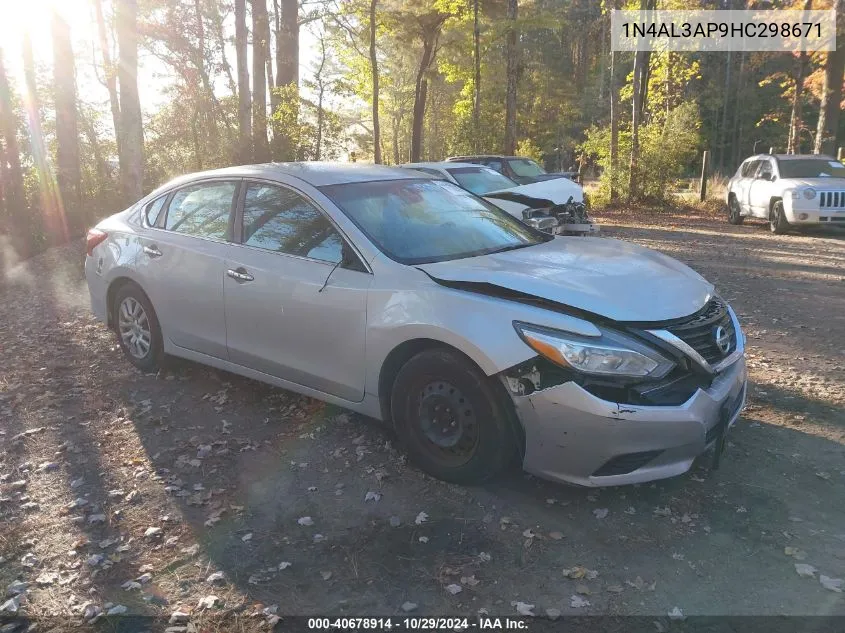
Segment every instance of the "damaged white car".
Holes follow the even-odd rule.
[[[589,217],[583,190],[579,184],[567,178],[557,178],[521,185],[493,169],[478,164],[444,161],[442,162],[412,163],[399,166],[428,174],[432,177],[452,182],[484,198],[515,217],[544,232],[563,235],[587,235],[599,233],[599,226]]]
[[[94,314],[114,330],[127,359],[142,371],[155,371],[166,355],[182,357],[288,389],[388,422],[413,460],[429,474],[453,482],[474,483],[490,478],[518,459],[530,473],[553,480],[593,486],[635,483],[681,474],[709,447],[723,447],[725,435],[740,413],[746,396],[744,340],[736,314],[707,281],[677,260],[633,244],[611,239],[554,236],[536,230],[455,184],[388,167],[315,163],[285,163],[238,167],[190,175],[163,186],[129,208],[99,223],[88,235],[85,270]]]

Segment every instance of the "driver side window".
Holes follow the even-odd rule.
[[[250,183],[246,189],[243,211],[242,244],[286,254],[333,263],[341,262],[343,251],[343,239],[325,215],[307,200],[293,190],[273,185]]]

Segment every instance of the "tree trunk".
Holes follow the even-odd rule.
[[[93,0],[98,30],[101,52],[103,59],[103,69],[106,86],[108,90],[113,125],[115,132],[115,138],[117,142],[118,156],[120,153],[119,141],[120,137],[120,110],[117,86],[117,70],[114,66],[112,61],[106,26],[102,9],[102,0]]]
[[[6,73],[2,47],[0,47],[0,133],[4,141],[5,156],[3,158],[4,167],[8,165],[3,174],[3,193],[9,221],[9,233],[15,237],[15,246],[18,255],[23,259],[31,254],[24,184],[17,139],[17,120],[12,106],[11,91]]]
[[[410,153],[410,162],[420,162],[422,153],[423,129],[427,92],[427,82],[425,75],[433,59],[434,48],[437,34],[426,29],[423,38],[423,51],[416,75],[412,124],[412,133]]]
[[[628,200],[636,199],[638,192],[638,175],[639,149],[639,128],[641,123],[642,103],[643,99],[642,88],[642,77],[644,73],[645,51],[636,51],[635,56],[633,78],[632,123],[632,139],[629,176],[628,191]]]
[[[643,112],[645,97],[645,90],[647,75],[646,69],[648,65],[649,55],[648,51],[636,51],[634,57],[632,112],[632,142],[629,172],[628,197],[629,201],[637,198],[639,181],[638,176],[639,150],[639,129]],[[640,11],[648,9],[648,0],[640,0]]]
[[[237,163],[243,164],[251,162],[253,153],[252,147],[251,104],[251,96],[249,82],[247,47],[246,7],[245,0],[235,0],[235,40],[238,83],[238,145],[235,159]]]
[[[42,214],[31,219],[36,221],[39,216],[47,224],[37,227],[43,235],[45,226],[47,237],[62,234],[62,216],[60,211],[59,202],[52,177],[52,169],[47,158],[47,152],[41,122],[41,106],[39,98],[36,77],[36,72],[31,40],[28,34],[24,34],[22,48],[25,88],[25,97],[24,101],[30,139],[30,149],[37,172],[41,210]]]
[[[821,103],[814,151],[836,157],[837,135],[839,127],[840,106],[842,99],[843,76],[845,69],[845,41],[837,49],[826,54],[824,85]]]
[[[379,73],[376,44],[377,31],[376,14],[377,0],[370,0],[369,22],[370,33],[369,51],[371,72],[372,76],[372,105],[374,160],[375,164],[382,164],[382,159],[380,129],[379,110]]]
[[[126,203],[134,202],[143,196],[143,179],[144,157],[142,117],[138,90],[137,75],[138,69],[137,0],[116,0],[117,12],[116,16],[119,54],[118,77],[120,104],[120,170],[122,194]]]
[[[292,87],[284,92],[285,97],[290,101],[284,105],[295,109],[294,121],[298,120],[299,98],[298,88],[299,78],[299,5],[298,0],[281,0],[281,11],[279,28],[276,43],[277,66],[276,79],[276,86],[280,88]],[[292,160],[296,158],[291,136],[281,129],[277,145],[273,150],[281,160]]]
[[[610,200],[612,204],[618,201],[617,179],[618,179],[618,164],[619,112],[618,91],[616,79],[616,66],[617,53],[611,49],[610,60],[610,81],[609,83],[610,101]],[[613,9],[618,11],[620,0],[614,0]]]
[[[506,103],[504,149],[504,155],[513,155],[516,150],[516,121],[517,97],[518,49],[516,22],[518,15],[518,0],[508,0],[507,11],[508,26],[506,44],[506,54],[507,58],[506,73],[507,86],[506,91]]]
[[[299,78],[299,7],[298,0],[281,0],[280,36],[276,41],[277,53],[277,86],[284,86],[292,83],[298,86]]]
[[[787,154],[800,153],[800,137],[802,125],[802,101],[805,76],[809,60],[809,55],[807,51],[801,51],[799,54],[794,82],[794,87],[787,146]],[[811,8],[812,0],[804,0],[803,11],[807,11]]]
[[[472,114],[473,128],[473,148],[475,152],[479,152],[480,122],[481,76],[480,51],[479,1],[480,0],[473,0],[473,41],[474,49],[473,53],[474,71],[473,100],[473,110]]]
[[[253,48],[252,54],[253,66],[253,110],[254,160],[258,163],[270,162],[270,154],[267,133],[267,114],[265,65],[267,49],[266,35],[268,17],[267,13],[266,0],[252,0]]]
[[[85,222],[81,215],[82,210],[81,197],[81,177],[74,59],[69,24],[54,10],[51,21],[53,42],[56,131],[56,178],[63,211],[63,222],[55,228],[61,227],[62,231],[52,236],[57,243],[64,243],[71,235],[76,235],[84,229]]]
[[[98,183],[102,186],[108,183],[110,179],[108,166],[103,156],[93,123],[88,117],[86,117],[84,112],[80,112],[79,120],[80,120],[83,132],[85,135],[91,148],[92,156],[94,160],[97,176]]]

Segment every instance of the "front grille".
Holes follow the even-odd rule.
[[[687,320],[675,324],[666,328],[670,332],[682,340],[697,352],[710,364],[714,365],[736,349],[736,339],[737,335],[725,301],[714,297],[704,308]],[[717,346],[716,333],[719,327],[723,328],[728,337],[729,343],[728,350],[724,352]]]
[[[653,451],[630,453],[617,456],[609,460],[592,474],[592,476],[607,476],[628,474],[640,468],[659,455],[663,452],[661,449]]]
[[[823,191],[819,193],[820,199],[820,208],[845,208],[845,190],[841,190],[839,191]]]

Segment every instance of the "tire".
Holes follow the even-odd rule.
[[[115,294],[112,310],[114,328],[117,335],[118,342],[128,360],[136,367],[144,372],[155,372],[161,368],[164,357],[162,336],[157,316],[146,294],[135,283],[127,283],[119,288]],[[146,339],[146,344],[142,343]]]
[[[783,209],[783,204],[781,200],[777,200],[773,204],[770,211],[769,222],[771,232],[775,234],[783,234],[787,232],[790,226],[788,221],[786,219]]]
[[[739,225],[743,224],[744,219],[741,215],[741,210],[737,198],[732,194],[729,199],[728,210],[728,220],[731,225]]]
[[[396,432],[410,457],[422,470],[436,478],[457,484],[477,484],[490,479],[510,465],[517,454],[518,438],[514,416],[497,384],[485,375],[465,356],[443,348],[422,351],[405,363],[398,372],[391,391],[391,413]]]

